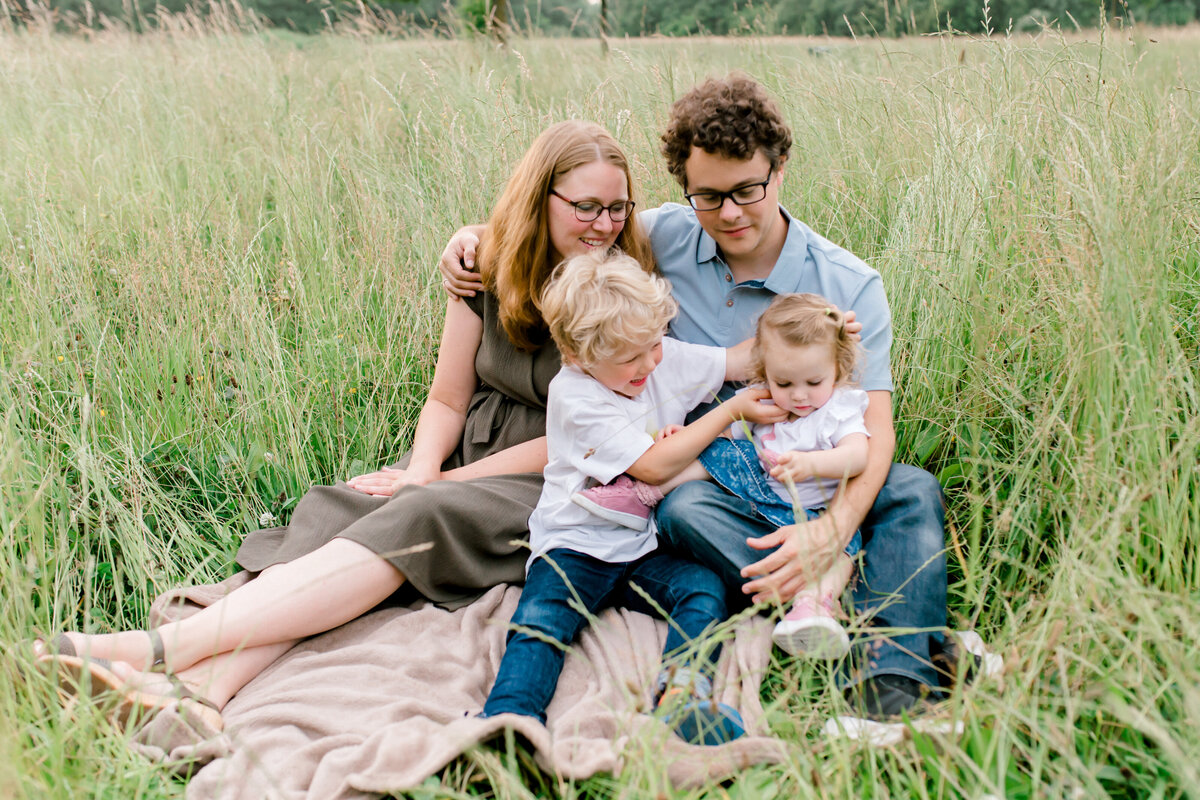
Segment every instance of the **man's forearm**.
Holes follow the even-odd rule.
[[[895,433],[892,418],[891,393],[884,391],[868,392],[869,404],[864,416],[865,426],[870,434],[866,466],[862,473],[850,480],[839,494],[829,513],[833,515],[842,545],[847,544],[870,510],[886,480],[892,464],[895,451]]]

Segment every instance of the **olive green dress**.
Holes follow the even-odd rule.
[[[528,519],[540,497],[543,481],[541,472],[486,477],[467,481],[441,481],[423,486],[406,485],[390,497],[367,495],[342,484],[312,487],[298,503],[288,526],[249,533],[237,553],[237,563],[253,572],[306,555],[337,537],[361,544],[392,563],[423,596],[451,608],[467,603],[498,583],[524,581],[528,548],[518,543],[528,538]],[[514,348],[498,322],[498,306],[491,293],[481,292],[465,302],[483,321],[483,336],[474,362],[480,384],[470,403],[463,438],[442,469],[452,469],[545,434],[545,409],[549,382],[560,368],[560,356],[552,341],[531,354]],[[408,454],[393,466],[406,466]]]

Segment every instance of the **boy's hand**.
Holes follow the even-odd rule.
[[[666,426],[659,431],[654,438],[655,443],[656,442],[660,441],[683,430],[685,426],[677,424],[672,424]]]
[[[778,455],[775,459],[775,465],[769,470],[771,477],[783,483],[789,476],[794,483],[814,477],[814,472],[811,462],[810,453],[790,450]]]
[[[452,297],[475,296],[476,292],[483,289],[482,281],[478,272],[474,270],[476,253],[480,240],[474,225],[459,229],[451,238],[442,253],[438,267],[443,276],[443,286]]]
[[[728,412],[733,420],[741,419],[754,424],[772,424],[786,420],[788,413],[772,403],[764,403],[760,401],[770,399],[770,392],[765,388],[750,388],[737,394],[722,405]]]

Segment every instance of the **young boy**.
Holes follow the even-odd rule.
[[[525,588],[513,617],[505,654],[482,716],[510,712],[544,720],[569,646],[591,614],[613,604],[654,613],[659,606],[671,620],[656,691],[667,720],[681,737],[695,744],[720,744],[743,735],[741,720],[735,709],[711,701],[711,678],[720,643],[700,644],[700,639],[726,617],[725,588],[718,576],[703,566],[657,551],[656,528],[650,519],[639,531],[601,519],[570,500],[589,480],[605,484],[624,473],[659,484],[675,476],[736,418],[756,422],[777,422],[781,411],[759,402],[767,393],[751,390],[733,397],[687,427],[677,428],[691,409],[712,398],[726,380],[744,377],[745,357],[726,358],[726,350],[682,343],[662,336],[677,309],[665,280],[646,273],[635,260],[618,253],[577,256],[559,266],[541,297],[541,312],[564,359],[564,367],[550,384],[547,421],[548,461],[543,492],[530,521],[532,551]],[[674,433],[656,440],[656,434],[669,427]]]

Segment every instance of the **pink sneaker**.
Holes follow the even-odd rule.
[[[796,600],[792,608],[773,630],[772,637],[775,644],[792,655],[829,660],[839,659],[849,653],[850,641],[845,630],[835,617],[835,602],[832,594],[819,599],[809,595],[804,595]]]
[[[646,530],[652,509],[663,496],[657,488],[632,479],[623,474],[607,485],[598,485],[571,495],[571,500],[601,518],[635,530]]]

